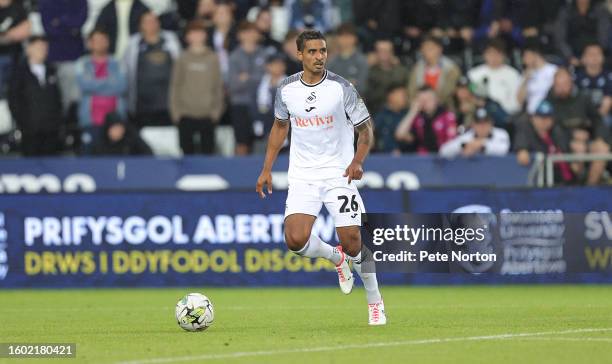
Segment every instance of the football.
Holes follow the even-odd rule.
[[[189,293],[180,300],[179,301],[176,306],[176,318],[180,327],[187,331],[202,331],[207,329],[213,322],[214,316],[213,305],[209,298],[202,294],[198,293]]]

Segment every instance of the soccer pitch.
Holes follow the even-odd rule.
[[[534,286],[388,287],[382,285],[389,324],[383,327],[368,327],[364,291],[357,289],[347,297],[336,288],[221,289],[200,287],[185,289],[0,290],[0,342],[27,343],[77,342],[77,359],[52,359],[55,362],[120,363],[293,363],[462,363],[483,362],[506,363],[609,363],[612,359],[612,289],[607,286]],[[174,305],[187,292],[201,292],[211,297],[215,310],[215,323],[205,332],[186,332],[180,329],[174,319]],[[41,362],[41,359],[0,359],[3,363]]]

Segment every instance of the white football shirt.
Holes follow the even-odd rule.
[[[284,79],[275,93],[275,116],[278,120],[291,122],[291,135],[290,158],[288,177],[303,180],[321,180],[341,177],[354,157],[354,128],[368,120],[370,116],[362,99],[351,83],[330,71],[326,71],[321,81],[315,84],[307,84],[301,79],[302,71]]]

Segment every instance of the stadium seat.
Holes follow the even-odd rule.
[[[150,127],[145,127],[141,130],[140,134],[143,139],[151,148],[155,156],[179,157],[183,155],[179,144],[178,129],[174,126],[152,126]]]

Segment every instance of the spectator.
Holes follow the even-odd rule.
[[[259,9],[256,17],[255,24],[261,34],[262,38],[261,45],[266,48],[269,53],[276,52],[280,51],[282,47],[280,43],[273,39],[271,35],[272,25],[272,18],[270,9],[266,7]]]
[[[590,95],[592,103],[597,107],[599,113],[609,127],[612,124],[609,119],[612,102],[612,74],[608,70],[604,69],[604,55],[602,47],[596,43],[592,43],[585,46],[582,57],[582,62],[583,67],[577,70],[575,76],[575,83],[581,90],[585,91]]]
[[[25,41],[31,35],[31,25],[28,19],[28,15],[21,1],[9,0],[0,0],[0,99],[5,99],[7,92],[7,88],[14,62],[21,54],[22,50],[21,42]]]
[[[188,22],[194,19],[199,11],[199,5],[203,2],[211,2],[216,4],[216,0],[206,0],[202,1],[198,0],[179,0],[181,1],[176,1],[177,9],[179,15],[183,21]]]
[[[525,16],[525,10],[526,2],[519,0],[508,1],[502,0],[483,0],[480,9],[479,24],[473,37],[480,42],[491,39],[500,38],[504,40],[511,50],[516,46],[521,44],[522,40],[522,30],[517,21]]]
[[[394,85],[398,83],[405,85],[408,80],[408,71],[399,61],[399,59],[395,56],[393,44],[390,39],[380,39],[375,42],[374,51],[374,62],[368,73],[368,78],[366,90],[366,100],[369,110],[372,114],[376,114],[384,105],[388,90]]]
[[[594,4],[589,0],[575,0],[572,4],[561,10],[558,16],[556,28],[556,44],[563,57],[573,66],[578,66],[579,62],[578,58],[582,53],[585,46],[590,43],[596,42],[602,45],[608,45],[609,19],[609,15],[603,4]]]
[[[220,119],[224,109],[223,90],[223,81],[219,61],[215,53],[206,46],[207,33],[203,23],[197,20],[189,23],[185,35],[188,48],[180,57],[174,66],[170,92],[170,108],[173,122],[178,124],[181,150],[187,155],[196,153],[196,144],[193,139],[198,134],[201,152],[205,154],[213,154],[215,147],[215,126]]]
[[[234,19],[231,4],[224,2],[217,4],[213,19],[214,26],[206,32],[210,35],[208,41],[210,46],[218,56],[224,78],[227,82],[229,69],[229,56],[231,52],[233,52],[237,45],[236,32],[234,26]]]
[[[76,62],[84,53],[84,45],[81,33],[81,29],[87,19],[88,13],[88,0],[38,0],[38,7],[46,36],[49,42],[49,54],[48,61],[56,64],[60,87],[63,99],[64,110],[68,110],[69,106],[78,101],[79,95],[75,71]]]
[[[571,75],[567,69],[560,68],[555,75],[554,84],[549,97],[549,101],[554,109],[555,120],[566,133],[572,142],[588,139],[588,152],[596,154],[603,154],[609,152],[609,133],[594,105],[591,102],[590,98],[586,95],[579,93],[573,83]],[[599,183],[606,165],[606,161],[592,161],[588,175],[587,184],[592,185]],[[588,134],[588,138],[583,137]]]
[[[403,118],[407,111],[407,95],[405,87],[401,83],[388,88],[385,106],[377,113],[374,119],[375,129],[375,151],[382,153],[391,153],[397,155],[406,149],[406,146],[395,139],[395,131]]]
[[[331,30],[331,21],[330,16],[332,12],[331,0],[286,0],[285,5],[288,10],[290,22],[289,23],[289,28],[292,29],[304,30],[308,28],[313,28],[324,33]]]
[[[461,75],[461,71],[455,63],[448,58],[442,55],[443,47],[441,42],[438,38],[432,37],[426,37],[421,44],[421,48],[422,58],[418,60],[411,72],[408,87],[409,100],[413,100],[422,86],[428,86],[436,91],[438,98],[441,104],[447,107],[452,106],[452,98],[457,81]]]
[[[507,114],[513,114],[521,110],[516,97],[521,81],[520,74],[512,67],[504,63],[505,57],[505,45],[501,39],[492,39],[488,43],[484,51],[485,64],[473,68],[468,72],[468,76],[471,82],[475,83],[485,94],[490,99],[500,104]]]
[[[451,45],[455,44],[455,49],[458,50],[462,49],[471,44],[474,36],[474,27],[477,23],[479,14],[481,0],[465,0],[461,1],[447,0],[444,5],[446,12],[446,17],[445,30],[446,34],[450,40]]]
[[[180,42],[173,32],[161,30],[158,17],[153,12],[145,12],[140,19],[140,32],[131,37],[125,54],[124,63],[129,83],[128,96],[128,109],[138,128],[149,125],[169,125],[171,120],[168,110],[169,88],[174,60],[179,56],[181,49]]]
[[[253,131],[252,118],[250,114],[251,101],[257,91],[261,78],[265,71],[265,63],[266,55],[265,50],[258,45],[260,38],[259,32],[253,23],[243,22],[238,29],[238,35],[240,46],[231,54],[230,59],[229,90],[231,106],[230,110],[236,143],[236,155],[245,155],[250,153],[253,142]]]
[[[260,81],[256,96],[254,99],[255,102],[252,108],[254,117],[254,122],[253,126],[254,134],[257,139],[255,146],[255,152],[261,154],[265,153],[266,149],[267,137],[271,131],[274,120],[274,103],[276,91],[282,80],[287,77],[285,64],[283,55],[278,54],[271,54],[266,61],[266,73]]]
[[[493,120],[485,108],[478,108],[474,114],[474,121],[468,131],[443,144],[440,148],[440,155],[449,158],[453,158],[458,156],[469,157],[477,155],[503,156],[508,153],[510,146],[510,139],[506,130],[494,127]]]
[[[455,88],[454,103],[455,108],[454,110],[460,130],[469,127],[472,123],[475,110],[480,106],[483,106],[481,100],[473,93],[471,84],[468,78],[463,75],[458,81],[456,89]]]
[[[336,37],[338,48],[338,54],[328,63],[328,69],[343,77],[353,84],[360,94],[365,93],[368,74],[368,66],[366,58],[363,54],[357,47],[358,40],[355,27],[350,24],[344,24],[338,28]]]
[[[456,122],[455,115],[439,103],[437,94],[430,86],[423,86],[417,95],[414,99],[409,112],[401,122],[395,132],[395,137],[399,141],[413,144],[418,154],[438,153],[440,146],[452,139],[456,136]]]
[[[82,152],[87,153],[93,152],[93,147],[99,143],[102,135],[101,130],[107,114],[115,111],[124,119],[127,115],[127,108],[124,97],[127,87],[127,80],[118,62],[109,56],[110,39],[107,33],[101,29],[94,29],[88,38],[87,46],[91,54],[81,58],[78,62],[76,71],[78,83],[82,97],[79,106],[79,123],[82,129]]]
[[[122,59],[129,44],[130,37],[139,31],[140,20],[143,14],[151,10],[140,0],[112,0],[104,7],[98,17],[95,27],[97,29],[103,29],[109,35],[110,43],[110,53],[114,54],[117,59]]]
[[[58,152],[60,144],[59,132],[62,125],[62,109],[61,98],[55,69],[47,62],[48,44],[44,37],[33,37],[29,40],[26,51],[27,58],[18,64],[13,74],[9,89],[9,105],[12,114],[22,135],[22,151],[25,156],[36,156],[53,155]]]
[[[427,0],[423,1],[405,1],[403,5],[403,14],[405,33],[409,39],[414,40],[421,38],[426,34],[430,34],[436,37],[440,38],[444,36],[444,32],[442,28],[447,22],[447,11],[444,0]]]
[[[214,17],[217,7],[216,0],[199,0],[196,7],[195,11],[195,15],[193,18],[201,21],[206,28],[214,27]]]
[[[569,150],[569,145],[565,133],[556,125],[553,107],[548,101],[544,100],[536,109],[529,119],[518,122],[515,130],[514,147],[517,156],[517,160],[519,164],[526,166],[531,163],[531,158],[530,153],[540,152],[546,154],[552,154],[567,153]],[[574,176],[570,164],[563,162],[555,163],[555,170],[557,177],[568,183],[574,180]]]
[[[136,130],[120,116],[116,113],[109,113],[106,117],[102,132],[102,137],[100,143],[96,146],[95,155],[122,155],[126,156],[133,155],[153,155],[152,151],[145,141],[141,138]]]
[[[364,0],[352,0],[352,9],[354,13],[354,20],[348,20],[358,26],[360,42],[362,42],[364,51],[371,51],[376,40],[383,37],[401,37],[402,29],[404,25],[404,21],[405,15],[403,11],[405,2],[398,0],[380,0],[376,1]]]
[[[536,45],[528,45],[523,52],[523,58],[524,70],[521,85],[517,94],[518,101],[521,105],[526,103],[526,109],[529,114],[533,114],[538,106],[546,97],[553,83],[555,73],[557,70],[557,66],[547,62],[542,55],[540,47]]]
[[[302,71],[302,65],[297,56],[298,49],[297,48],[297,39],[299,32],[294,30],[290,30],[287,34],[283,43],[283,50],[285,58],[286,70],[287,75],[291,75]]]

